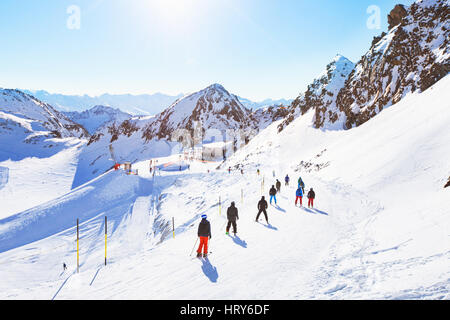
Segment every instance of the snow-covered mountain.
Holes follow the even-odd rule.
[[[180,148],[191,148],[204,142],[214,142],[236,140],[236,147],[246,143],[258,132],[257,125],[259,120],[252,117],[251,111],[243,106],[235,95],[231,94],[220,84],[214,84],[204,89],[179,99],[164,111],[153,117],[145,117],[133,118],[120,123],[116,123],[106,126],[94,134],[80,157],[80,163],[74,182],[74,187],[88,181],[109,169],[116,162],[130,161],[134,162],[155,157],[167,156],[174,152],[181,152]],[[278,116],[271,115],[273,111],[264,111],[269,113],[266,120],[261,122],[266,126],[269,121]]]
[[[257,102],[238,96],[239,101],[248,109],[255,111],[258,109],[263,108],[269,108],[267,107],[282,105],[286,106],[291,104],[293,100],[291,99],[266,99],[262,101],[258,102]]]
[[[344,128],[350,128],[360,125],[379,113],[383,109],[398,102],[409,93],[417,91],[423,92],[450,72],[450,63],[449,40],[450,36],[449,13],[450,9],[448,0],[421,0],[408,7],[396,6],[389,16],[390,30],[379,37],[375,38],[369,50],[356,65],[345,86],[339,94],[337,101],[338,112],[332,111],[332,119],[345,119]]]
[[[178,100],[167,109],[155,117],[155,121],[146,127],[143,134],[148,141],[154,138],[169,140],[173,138],[173,134],[180,130],[187,130],[193,137],[196,124],[200,124],[201,132],[202,137],[206,131],[213,130],[217,132],[225,138],[227,130],[247,129],[250,123],[249,118],[251,111],[243,106],[235,95],[230,94],[224,87],[219,84],[214,84],[206,88],[184,97]]]
[[[74,122],[81,124],[91,135],[95,133],[98,129],[105,125],[109,125],[115,122],[120,123],[128,119],[132,118],[132,115],[122,112],[119,108],[115,109],[110,107],[104,106],[96,106],[88,110],[81,112],[73,111],[75,112],[63,112],[66,116]]]
[[[280,131],[299,116],[304,114],[311,109],[315,110],[314,124],[317,128],[322,127],[329,128],[336,127],[336,122],[340,119],[335,117],[337,109],[336,104],[336,100],[339,92],[343,88],[348,77],[354,68],[354,64],[346,58],[338,54],[334,58],[326,67],[326,68],[308,87],[306,92],[302,94],[293,101],[289,108],[289,113],[287,117],[279,127]]]
[[[333,129],[348,129],[360,125],[376,115],[382,110],[398,102],[408,94],[416,91],[423,92],[428,88],[450,72],[449,31],[448,13],[450,9],[448,0],[423,0],[415,3],[408,7],[397,5],[388,16],[389,32],[375,37],[368,52],[355,65],[347,59],[339,55],[328,65],[326,70],[308,86],[308,90],[292,102],[287,119],[278,128],[282,130],[297,117],[304,114],[312,108],[316,111],[313,121],[316,128]]]
[[[32,91],[28,90],[23,90],[23,91],[32,95],[40,100],[48,103],[63,111],[76,111],[81,112],[91,108],[97,105],[109,106],[120,109],[124,112],[134,115],[154,115],[162,111],[170,105],[176,100],[183,96],[182,94],[173,96],[160,93],[136,95],[126,94],[105,94],[93,97],[86,95],[81,96],[77,95],[54,94],[43,90]]]
[[[0,159],[21,159],[28,156],[45,157],[62,149],[69,138],[84,139],[89,138],[89,133],[80,125],[70,120],[63,114],[54,109],[51,105],[42,102],[32,96],[17,90],[7,89],[0,89]]]

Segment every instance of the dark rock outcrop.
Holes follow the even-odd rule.
[[[388,16],[388,18],[389,30],[401,23],[402,19],[407,15],[407,11],[403,5],[399,4],[394,7],[394,8],[390,13]]]

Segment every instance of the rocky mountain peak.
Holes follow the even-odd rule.
[[[400,24],[402,20],[408,13],[404,5],[400,4],[397,4],[388,16],[388,18],[389,30],[396,26]]]

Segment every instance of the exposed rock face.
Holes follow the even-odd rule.
[[[400,24],[392,28],[389,33],[373,43],[370,49],[357,64],[344,87],[338,94],[337,105],[339,112],[343,114],[345,119],[344,128],[349,129],[364,123],[384,109],[398,102],[409,92],[424,91],[449,73],[450,69],[449,56],[449,5],[447,0],[423,0],[415,3],[406,9],[407,15],[401,14],[401,9],[396,10],[402,17]],[[398,13],[394,16],[399,17]]]
[[[400,4],[399,4],[394,7],[394,8],[390,13],[388,16],[388,18],[389,30],[398,25],[401,21],[407,14],[407,12],[404,6]]]
[[[294,100],[288,110],[288,114],[285,120],[279,126],[279,132],[287,126],[297,117],[306,113],[311,109],[315,110],[314,125],[316,128],[325,127],[329,128],[336,127],[342,128],[342,124],[337,123],[340,117],[336,108],[336,99],[339,92],[344,86],[347,79],[355,65],[349,60],[341,55],[337,55],[332,62],[327,65],[326,70],[308,86],[307,91]]]
[[[390,29],[388,33],[383,32],[380,36],[374,38],[369,50],[355,66],[347,60],[347,65],[342,66],[342,62],[347,59],[338,56],[334,61],[327,66],[327,70],[308,87],[307,91],[292,102],[287,117],[279,127],[280,132],[297,117],[304,114],[312,109],[315,113],[314,120],[314,127],[329,129],[350,129],[364,123],[376,115],[385,108],[397,103],[408,93],[417,91],[422,92],[426,90],[449,73],[450,69],[449,37],[450,17],[449,0],[421,0],[408,7],[400,5],[396,6],[389,16]]]
[[[279,105],[274,105],[262,108],[257,109],[251,113],[250,117],[253,127],[256,131],[260,131],[266,128],[274,122],[285,118],[289,113],[288,106],[281,104],[277,104]]]

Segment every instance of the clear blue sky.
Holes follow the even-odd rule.
[[[368,49],[373,37],[387,30],[387,15],[396,3],[411,4],[411,0],[235,0],[14,0],[0,0],[0,88],[42,89],[55,93],[98,95],[104,93],[150,93],[161,92],[169,94],[187,93],[199,90],[213,83],[220,83],[231,92],[254,100],[269,98],[295,98],[338,52],[356,63]],[[80,30],[67,29],[67,7],[77,5],[81,10]],[[376,4],[381,10],[381,29],[369,29],[366,24],[370,16],[366,8]]]

